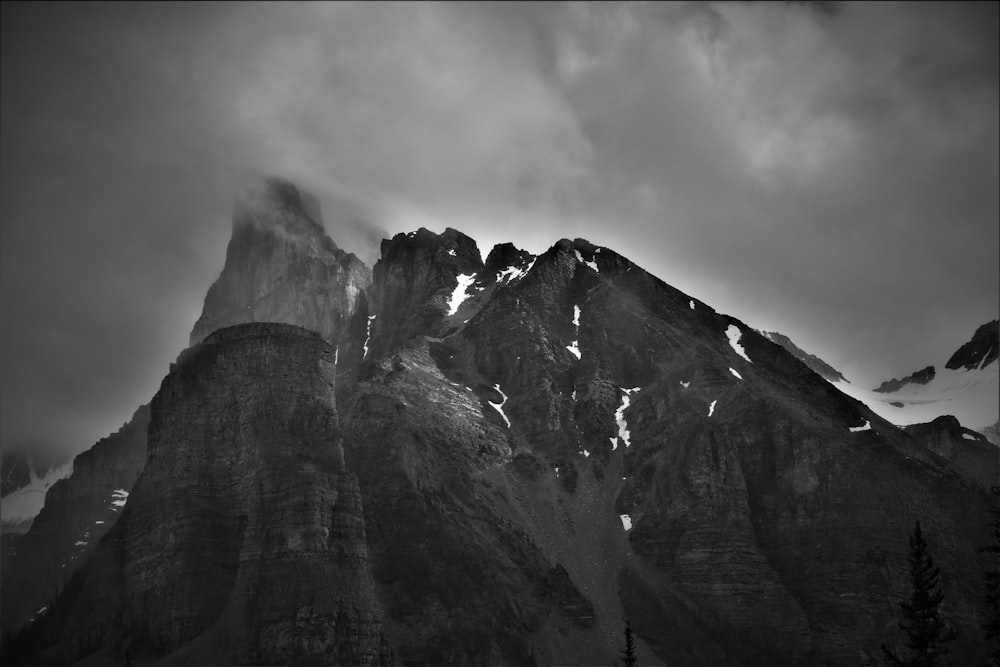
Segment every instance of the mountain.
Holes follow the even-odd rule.
[[[33,519],[27,532],[18,539],[13,553],[4,552],[2,566],[0,620],[4,629],[16,628],[33,617],[57,595],[94,550],[95,546],[113,525],[135,481],[146,462],[146,430],[149,418],[147,406],[142,406],[119,431],[99,441],[90,449],[77,456],[68,467],[67,476],[57,481],[41,495],[44,505]],[[9,511],[6,498],[3,511]]]
[[[897,425],[929,423],[942,416],[949,415],[956,417],[962,425],[985,434],[1000,419],[1000,366],[997,362],[997,340],[1000,323],[995,320],[977,328],[973,336],[943,363],[928,366],[902,379],[894,379],[882,383],[875,389],[870,391],[846,382],[835,382],[838,389],[863,402],[879,415]]]
[[[439,235],[424,229],[385,240],[369,284],[322,234],[300,192],[268,185],[249,224],[239,205],[227,262],[191,339],[150,404],[146,463],[117,521],[57,599],[6,649],[5,661],[120,663],[126,658],[170,664],[609,664],[618,658],[625,618],[630,619],[641,661],[674,664],[874,664],[897,633],[897,604],[907,596],[907,535],[919,518],[941,570],[957,661],[972,665],[984,660],[980,545],[987,541],[991,499],[969,467],[955,463],[935,435],[955,429],[907,433],[842,392],[781,346],[742,323],[667,285],[609,248],[563,238],[538,257],[505,243],[492,249],[484,262],[474,240],[451,228]],[[265,276],[276,276],[283,299],[272,300]],[[263,282],[242,292],[235,275]],[[246,230],[275,252],[252,247]],[[287,245],[288,228],[303,233]]]
[[[41,459],[29,452],[20,449],[4,452],[2,464],[4,492],[0,505],[0,533],[23,533],[28,531],[34,518],[42,508],[47,491],[56,482],[72,473],[72,462],[67,460],[57,464],[56,459],[46,458]]]
[[[1000,321],[995,320],[978,327],[971,340],[960,347],[949,359],[944,368],[956,370],[960,369],[971,370],[976,370],[984,368],[997,361],[1000,350]]]
[[[812,370],[828,381],[833,382],[848,382],[842,374],[820,358],[801,349],[786,336],[778,332],[762,332],[765,337],[786,349],[794,356],[804,363]]]
[[[225,266],[219,278],[209,289],[201,316],[195,324],[190,337],[193,346],[213,331],[235,324],[260,321],[292,323],[317,331],[335,346],[347,330],[345,324],[356,310],[358,302],[371,281],[370,270],[356,257],[341,250],[325,235],[318,201],[286,181],[273,178],[252,182],[237,200],[233,218],[233,233],[227,249]]]

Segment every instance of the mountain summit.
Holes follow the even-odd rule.
[[[966,432],[950,422],[914,435],[897,428],[754,329],[665,284],[611,249],[564,238],[537,256],[502,243],[483,258],[473,239],[452,228],[441,234],[422,229],[385,240],[372,273],[329,241],[297,188],[276,180],[237,206],[225,268],[206,299],[205,311],[149,408],[145,465],[115,523],[55,600],[8,649],[43,662],[161,661],[172,664],[607,664],[618,658],[625,618],[629,618],[638,654],[670,664],[851,664],[878,659],[880,645],[896,627],[895,608],[906,593],[907,535],[916,519],[933,538],[935,560],[948,575],[949,621],[960,630],[954,653],[968,663],[983,659],[978,545],[987,540],[989,496],[968,470],[943,456]]]

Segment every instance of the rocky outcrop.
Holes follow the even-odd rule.
[[[124,656],[174,663],[608,664],[619,658],[625,617],[631,620],[640,654],[668,664],[865,664],[880,658],[879,644],[896,634],[898,602],[907,595],[907,535],[919,518],[942,573],[957,662],[982,662],[980,562],[975,547],[987,540],[989,497],[933,435],[899,430],[841,392],[779,344],[666,284],[614,252],[579,239],[559,241],[537,258],[508,244],[495,247],[484,262],[471,239],[451,229],[440,235],[422,230],[385,241],[369,290],[335,326],[306,308],[287,315],[319,333],[279,324],[247,324],[217,331],[180,357],[151,406],[149,461],[119,521],[51,611],[33,626],[45,659],[71,661],[94,649],[110,663]]]
[[[3,561],[2,619],[4,629],[17,629],[57,595],[94,550],[96,545],[118,519],[121,500],[127,496],[145,464],[146,452],[146,431],[149,418],[149,406],[141,406],[127,423],[115,433],[101,440],[74,459],[72,475],[55,483],[47,492],[44,506],[27,533],[19,540],[12,559]]]
[[[898,391],[909,384],[925,385],[931,382],[935,376],[935,369],[932,364],[901,379],[894,378],[888,381],[884,381],[876,388],[873,391],[881,393],[893,393]]]
[[[167,662],[273,664],[293,662],[354,665],[385,664],[389,659],[368,568],[363,508],[357,480],[344,466],[334,394],[334,350],[316,333],[281,324],[250,324],[219,330],[181,356],[152,402],[147,465],[112,533],[101,544],[79,585],[70,587],[52,618],[61,617],[61,638],[51,656],[74,661],[89,649],[87,638],[102,637],[100,649],[120,662],[126,651],[135,661],[165,658]]]
[[[970,429],[964,428],[954,416],[946,415],[938,418],[929,423],[908,425],[902,428],[919,443],[935,454],[947,460],[960,472],[987,490],[993,485],[1000,483],[1000,450],[984,435]]]
[[[842,374],[820,358],[801,349],[786,336],[778,332],[763,332],[763,335],[770,340],[780,345],[805,364],[812,370],[828,381],[833,382],[848,382]]]
[[[358,301],[370,282],[370,271],[360,260],[338,248],[324,231],[317,201],[288,182],[275,178],[252,183],[237,201],[233,216],[233,233],[227,249],[225,268],[207,293],[202,314],[191,332],[191,345],[196,344],[217,329],[245,322],[280,322],[298,325],[318,332],[336,349],[358,307]]]
[[[971,339],[960,347],[944,365],[949,369],[961,369],[972,370],[985,367],[997,360],[1000,353],[1000,319],[979,326]]]

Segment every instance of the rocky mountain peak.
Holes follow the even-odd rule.
[[[997,360],[1000,352],[1000,320],[994,320],[978,327],[972,338],[958,349],[946,363],[946,369],[957,369],[964,368],[968,370],[972,370],[985,367]]]
[[[208,291],[202,313],[191,332],[191,343],[196,344],[217,329],[246,322],[277,322],[300,325],[318,332],[330,343],[338,345],[364,291],[370,283],[370,271],[357,257],[342,250],[324,233],[318,200],[289,182],[275,178],[255,180],[246,186],[234,205],[233,228],[222,273]]]

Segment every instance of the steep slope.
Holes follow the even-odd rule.
[[[929,423],[909,425],[904,428],[916,441],[951,463],[957,469],[970,479],[976,480],[986,490],[1000,482],[1000,451],[985,435],[963,427],[955,417],[947,415],[938,418]]]
[[[608,664],[618,658],[625,617],[631,619],[643,661],[673,664],[857,664],[878,660],[880,643],[895,637],[897,604],[907,593],[907,534],[919,518],[942,571],[957,660],[974,665],[982,659],[979,545],[987,540],[989,498],[971,472],[946,460],[933,432],[905,433],[827,382],[778,344],[657,279],[609,249],[563,239],[537,258],[507,243],[493,249],[484,263],[474,241],[452,228],[439,235],[423,229],[385,241],[366,296],[349,301],[343,280],[332,303],[337,321],[323,314],[321,280],[305,279],[300,294],[289,281],[286,297],[307,307],[271,312],[319,331],[318,335],[284,325],[246,324],[218,331],[181,356],[152,404],[149,462],[119,521],[56,604],[32,626],[32,645],[51,648],[40,659],[70,660],[94,651],[91,661],[121,662],[124,653],[174,663],[342,662],[420,664]],[[272,193],[269,200],[298,221],[308,206]],[[231,255],[253,266],[254,250]]]
[[[353,255],[340,250],[324,232],[317,201],[289,183],[276,178],[253,182],[237,201],[233,216],[233,233],[227,249],[226,262],[221,275],[208,291],[202,313],[191,332],[191,345],[198,343],[214,330],[244,322],[279,322],[295,324],[318,332],[336,348],[359,299],[371,281],[369,269]]]
[[[8,484],[8,491],[0,501],[0,532],[24,533],[28,531],[33,521],[43,506],[48,489],[58,481],[70,475],[73,469],[72,461],[67,461],[60,465],[46,465],[38,466],[29,454],[22,452],[17,452],[8,457],[5,453],[4,469],[4,479]]]
[[[115,433],[97,442],[91,449],[78,455],[71,464],[72,474],[52,485],[46,494],[44,506],[33,522],[29,531],[19,539],[11,559],[5,551],[2,571],[2,625],[4,629],[15,629],[35,615],[36,611],[50,602],[94,550],[95,546],[117,520],[123,503],[144,465],[146,456],[146,430],[149,419],[149,406],[141,406],[127,423]]]
[[[761,332],[765,337],[779,345],[780,345],[805,364],[812,370],[828,381],[833,382],[848,382],[842,374],[820,358],[801,349],[788,337],[778,332],[766,332]]]
[[[334,395],[334,350],[316,333],[281,324],[249,324],[220,330],[183,354],[151,403],[148,462],[114,530],[101,543],[83,575],[69,586],[52,613],[39,619],[37,633],[50,633],[48,659],[71,661],[98,650],[97,658],[120,663],[125,654],[141,662],[164,657],[168,663],[204,664],[301,662],[360,665],[384,664],[388,659],[368,571],[363,513],[357,482],[344,466]]]
[[[423,231],[385,243],[373,286],[373,351],[345,413],[347,458],[361,479],[376,579],[387,613],[387,636],[403,660],[510,662],[601,662],[615,659],[623,616],[632,618],[645,651],[681,664],[855,662],[861,653],[877,656],[880,640],[894,631],[893,604],[902,595],[907,533],[917,517],[941,540],[937,556],[955,578],[949,593],[964,650],[975,651],[979,574],[973,544],[982,536],[987,500],[943,460],[825,382],[777,345],[658,281],[611,251],[581,241],[561,241],[538,259],[517,254],[517,267],[464,265],[453,230],[439,237]],[[546,572],[566,572],[564,593],[547,592]],[[462,581],[478,579],[491,595],[464,597]],[[403,552],[413,567],[398,567]]]

